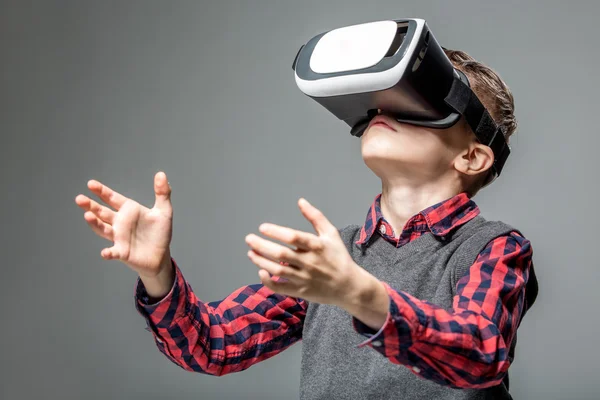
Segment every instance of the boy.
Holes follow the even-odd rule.
[[[80,194],[76,199],[93,231],[115,244],[101,251],[102,258],[121,260],[140,275],[135,289],[137,310],[143,315],[161,353],[185,370],[218,376],[243,370],[282,351],[303,339],[302,373],[300,393],[301,399],[510,399],[507,371],[514,357],[517,327],[537,296],[537,283],[533,269],[531,244],[517,230],[503,223],[483,220],[472,198],[486,182],[495,156],[489,147],[479,143],[464,120],[447,129],[429,129],[400,123],[382,113],[374,118],[360,139],[363,161],[382,180],[382,193],[375,198],[363,225],[353,225],[337,230],[322,213],[303,199],[298,202],[302,213],[314,226],[316,235],[266,223],[259,228],[263,235],[289,245],[285,246],[252,234],[246,237],[249,258],[258,266],[261,283],[239,288],[221,302],[204,303],[197,298],[169,253],[172,225],[171,189],[163,172],[155,175],[156,204],[151,210],[93,180],[87,187],[115,210],[110,209]],[[508,138],[516,129],[512,94],[495,72],[460,51],[444,50],[456,68],[467,74],[472,88]]]

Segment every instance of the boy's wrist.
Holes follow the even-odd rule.
[[[155,303],[161,300],[170,292],[175,280],[175,271],[170,254],[167,253],[161,264],[160,271],[157,275],[150,277],[140,275],[140,279],[143,283],[149,298],[149,304]]]
[[[380,329],[386,321],[388,313],[390,300],[386,290],[381,281],[366,271],[362,270],[354,278],[351,287],[349,300],[340,306],[346,311],[369,327],[376,330]]]

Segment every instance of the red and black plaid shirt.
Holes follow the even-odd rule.
[[[376,332],[355,318],[348,321],[356,331],[367,338],[359,347],[370,346],[394,363],[407,365],[416,374],[443,385],[466,388],[482,388],[496,385],[501,382],[510,364],[509,350],[517,328],[526,310],[525,291],[531,268],[532,249],[528,240],[514,232],[491,241],[479,255],[467,274],[457,283],[452,312],[418,299],[403,291],[394,289],[384,282],[391,301],[390,311],[382,328]],[[206,303],[199,300],[173,260],[176,276],[173,289],[157,304],[147,304],[148,298],[141,280],[137,281],[135,292],[137,310],[146,318],[148,330],[152,332],[158,349],[182,369],[213,375],[222,375],[243,370],[284,350],[302,338],[302,328],[308,304],[306,300],[278,294],[261,284],[252,284],[238,289],[221,301]],[[427,232],[442,236],[478,215],[479,207],[463,193],[422,211],[410,219],[397,237],[381,213],[379,194],[375,199],[369,210],[357,244],[366,243],[373,234],[379,234],[399,248]],[[401,343],[412,343],[408,348]]]

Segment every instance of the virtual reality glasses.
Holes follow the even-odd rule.
[[[451,127],[463,116],[481,143],[490,147],[496,157],[486,186],[499,176],[510,151],[502,132],[470,87],[469,82],[464,73],[455,69],[423,19],[401,19],[365,23],[335,29],[315,36],[300,48],[293,62],[296,84],[303,93],[312,98],[350,126],[352,135],[360,137],[379,110],[400,122],[441,129]]]

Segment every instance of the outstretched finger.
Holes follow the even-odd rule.
[[[273,292],[289,296],[297,297],[297,284],[285,278],[278,276],[272,276],[268,271],[264,269],[260,269],[258,272],[259,277],[263,285],[268,288],[272,290]]]
[[[294,281],[304,282],[307,278],[305,271],[298,269],[290,266],[284,263],[278,263],[264,257],[260,254],[250,249],[247,254],[251,261],[260,269],[266,270],[268,272],[272,275],[282,277]]]
[[[103,249],[101,252],[101,256],[106,260],[111,260],[120,259],[121,255],[120,256],[120,252],[115,246],[112,247]]]
[[[78,195],[75,199],[76,204],[81,208],[86,211],[90,211],[94,213],[100,220],[112,225],[116,214],[114,211],[104,206],[84,195]]]
[[[88,183],[88,187],[91,191],[102,199],[106,203],[118,211],[122,206],[122,205],[129,199],[105,185],[95,180],[90,180]]]
[[[326,234],[333,232],[337,230],[325,216],[322,212],[311,204],[305,199],[301,198],[298,203],[302,213],[307,220],[312,224],[315,230],[319,235]]]
[[[172,209],[170,197],[171,197],[171,188],[166,175],[164,172],[160,171],[155,175],[154,180],[154,188],[156,199],[155,203],[155,207],[166,213],[171,213]]]
[[[114,232],[112,226],[102,221],[91,211],[87,211],[84,215],[84,218],[93,231],[100,236],[110,241],[114,241]]]
[[[300,250],[307,251],[319,251],[323,249],[323,245],[319,237],[311,233],[301,231],[290,228],[269,223],[264,223],[259,226],[260,232],[267,236],[287,244],[294,246]]]

